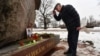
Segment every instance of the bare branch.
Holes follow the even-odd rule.
[[[48,10],[48,9],[52,7],[52,0],[42,0],[40,12],[45,15]]]
[[[50,9],[52,8],[52,5],[53,3],[52,2],[53,0],[41,0],[41,5],[39,10],[41,14],[41,16],[40,16],[41,19],[40,20],[44,23],[44,29],[48,23],[50,23],[49,21],[51,20],[49,18],[52,18],[51,14],[52,15],[51,13],[49,13]],[[42,18],[41,18],[42,17]]]

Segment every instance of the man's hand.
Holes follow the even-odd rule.
[[[53,11],[53,15],[57,14],[56,13],[54,9]]]
[[[81,30],[81,27],[77,27],[76,30]]]

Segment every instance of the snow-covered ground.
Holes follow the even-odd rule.
[[[100,51],[100,44],[99,46],[100,42],[100,32],[91,32],[88,34],[84,32],[80,32],[79,39],[79,40],[86,41],[88,40],[93,42],[94,43],[94,47],[97,47],[94,49]]]
[[[87,32],[80,31],[79,38],[79,40],[86,41],[92,41],[94,44],[95,50],[96,50],[100,51],[100,31],[96,32],[92,32],[92,31],[89,33],[85,33]],[[33,30],[33,33],[51,33],[60,35],[60,39],[61,38],[65,40],[67,40],[67,38],[68,32],[64,30],[59,29],[61,30],[56,29],[52,29],[41,31],[41,29],[38,30],[40,31]]]

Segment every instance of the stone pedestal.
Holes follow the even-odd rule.
[[[15,51],[8,56],[43,56],[45,54],[57,45],[60,41],[59,36],[57,36],[55,37],[49,38],[44,40],[40,42],[35,45],[34,45],[27,47],[22,48]]]

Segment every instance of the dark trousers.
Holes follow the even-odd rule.
[[[72,54],[72,56],[76,56],[77,50],[77,45],[78,41],[79,31],[75,29],[70,29],[72,30],[68,30],[68,43],[69,47],[68,52]]]

